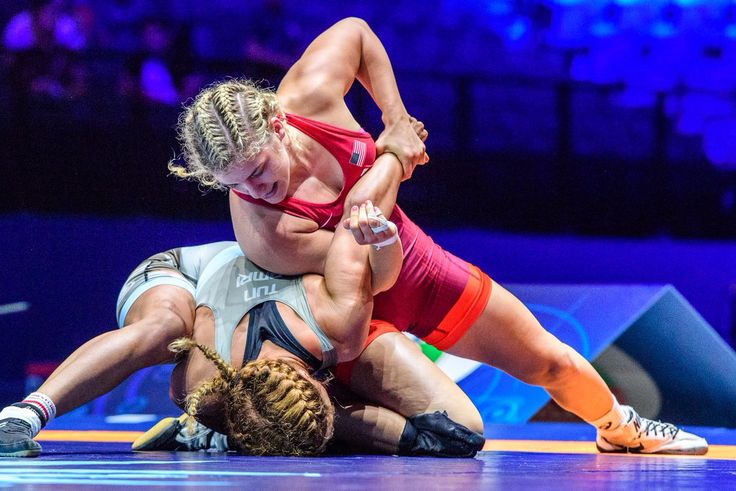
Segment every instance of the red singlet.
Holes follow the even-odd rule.
[[[334,229],[340,222],[343,212],[343,204],[348,193],[364,172],[372,166],[376,157],[375,143],[370,134],[364,131],[358,131],[350,130],[287,113],[286,118],[287,123],[296,128],[322,145],[336,158],[343,172],[344,178],[344,183],[342,191],[334,201],[329,203],[313,203],[287,196],[281,203],[272,204],[235,190],[232,191],[243,200],[280,211],[301,218],[309,219],[319,224],[320,228]]]
[[[443,350],[451,347],[479,317],[490,296],[491,280],[477,268],[444,250],[406,216],[397,204],[390,218],[397,225],[404,250],[404,260],[398,280],[390,290],[375,296],[373,318],[388,321],[401,330],[408,331]],[[335,202],[321,204],[288,197],[278,204],[271,204],[233,190],[241,199],[298,217],[308,219],[320,224],[320,228],[334,229],[340,222],[346,196],[365,170],[372,166],[376,156],[375,142],[367,132],[350,130],[287,113],[287,122],[318,142],[336,158],[343,172],[345,185]]]

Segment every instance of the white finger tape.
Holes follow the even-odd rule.
[[[388,226],[389,221],[381,214],[371,213],[367,215],[369,219],[375,219],[381,223],[377,226],[371,226],[371,230],[375,233],[380,233],[385,231],[389,229],[389,224]]]

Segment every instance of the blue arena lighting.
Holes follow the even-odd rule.
[[[628,6],[632,6],[637,4],[644,3],[643,0],[616,0],[612,3],[625,7]]]
[[[550,3],[554,3],[565,6],[577,5],[585,3],[585,0],[554,0]]]
[[[703,138],[703,148],[706,155],[712,163],[719,167],[726,169],[732,169],[736,168],[736,120],[731,118],[724,118],[710,121],[706,126]]]
[[[692,7],[707,3],[702,0],[674,0],[673,3],[678,5],[682,7]]]
[[[519,18],[512,23],[505,31],[507,38],[512,41],[517,41],[521,39],[529,30],[529,21],[523,18]]]
[[[677,30],[673,24],[667,22],[659,21],[654,23],[650,31],[653,36],[659,38],[669,38],[674,36],[677,32]]]
[[[506,1],[492,1],[487,4],[486,9],[487,12],[492,15],[504,15],[512,13],[514,9],[510,2]]]
[[[601,21],[593,24],[590,30],[592,35],[597,37],[604,38],[609,37],[615,34],[619,31],[616,25],[609,22]]]

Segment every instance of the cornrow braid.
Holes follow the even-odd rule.
[[[252,158],[266,146],[273,134],[270,122],[271,117],[282,114],[275,92],[246,79],[231,79],[211,85],[202,90],[194,100],[182,113],[177,124],[177,130],[182,150],[183,166],[172,160],[167,167],[173,174],[181,178],[195,180],[204,186],[219,189],[224,189],[215,178],[215,174],[227,171],[234,163]]]
[[[322,452],[333,434],[334,422],[334,409],[323,387],[316,381],[287,362],[280,360],[255,360],[247,363],[239,371],[227,363],[215,351],[188,338],[182,338],[170,344],[170,350],[180,353],[197,347],[218,369],[218,374],[214,379],[203,384],[187,397],[187,412],[194,417],[197,413],[197,407],[204,398],[212,396],[224,405],[225,425],[228,430],[228,440],[232,448],[246,454],[257,455],[314,455]]]

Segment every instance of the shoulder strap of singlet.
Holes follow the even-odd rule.
[[[289,113],[286,113],[286,119],[288,124],[298,129],[319,143],[333,155],[341,166],[352,164],[361,168],[366,156],[366,140],[372,140],[370,134],[363,130],[353,130]]]
[[[303,275],[297,282],[298,291],[302,294],[296,295],[290,295],[280,300],[294,310],[310,328],[317,337],[320,344],[323,357],[323,367],[330,367],[337,364],[337,353],[333,344],[321,328],[316,320],[307,300],[307,295],[304,288]]]
[[[256,359],[261,350],[264,341],[268,340],[285,349],[306,362],[317,372],[324,367],[324,363],[313,355],[295,338],[286,325],[278,310],[274,301],[267,301],[251,309],[249,320],[247,340],[243,360],[243,365],[252,360]]]

